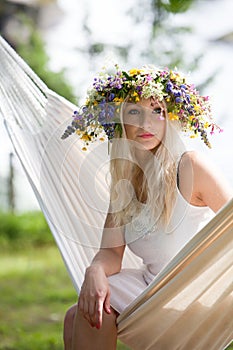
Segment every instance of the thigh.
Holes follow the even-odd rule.
[[[103,323],[101,328],[97,329],[91,326],[88,321],[84,318],[82,313],[79,312],[78,308],[76,308],[76,311],[73,325],[72,346],[72,350],[94,350],[92,349],[99,350],[115,350],[117,342],[117,328],[116,323],[117,313],[113,308],[111,314],[107,314],[106,312],[103,312]]]

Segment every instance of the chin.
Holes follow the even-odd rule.
[[[152,151],[158,148],[158,147],[161,143],[162,142],[157,140],[155,141],[139,142],[137,140],[136,144],[136,148],[141,149],[139,150]]]

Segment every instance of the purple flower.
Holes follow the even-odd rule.
[[[99,102],[99,105],[101,109],[105,108],[106,102],[105,98],[103,99]]]
[[[115,95],[114,93],[110,93],[108,97],[108,101],[112,101],[114,99]]]
[[[180,91],[174,91],[173,93],[175,97],[180,97],[182,95]]]
[[[183,100],[179,97],[176,97],[175,100],[176,103],[182,103]]]
[[[173,84],[170,82],[168,82],[166,86],[166,91],[168,92],[172,92]]]
[[[101,124],[105,119],[105,110],[104,110],[100,111],[100,112],[98,116],[98,120]]]

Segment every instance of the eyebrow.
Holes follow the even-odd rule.
[[[162,110],[163,109],[161,105],[157,103],[155,105],[146,107],[135,103],[128,103],[126,107],[125,105],[125,110],[132,108],[136,108],[142,110],[142,109],[146,109],[150,110],[149,109],[153,110],[159,108]]]
[[[125,110],[132,108],[135,108],[142,109],[143,107],[135,103],[129,103],[125,106]]]

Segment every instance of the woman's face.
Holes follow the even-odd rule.
[[[165,123],[164,112],[160,104],[153,99],[142,99],[136,103],[126,103],[123,114],[123,121],[127,139],[134,141],[138,143],[136,146],[146,150],[152,150],[159,146],[165,134],[166,122]]]

